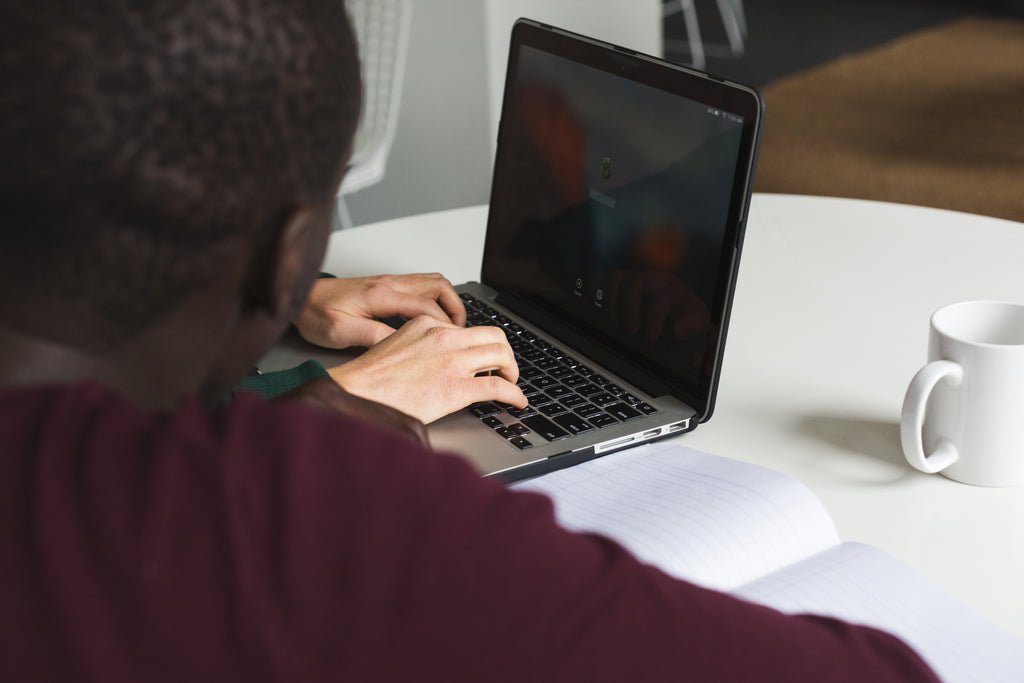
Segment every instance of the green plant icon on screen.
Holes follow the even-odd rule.
[[[606,180],[612,176],[614,169],[614,163],[611,157],[605,156],[601,159],[600,168],[601,177]]]

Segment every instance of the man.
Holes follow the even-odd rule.
[[[353,418],[287,401],[275,405],[244,394],[222,408],[220,398],[273,343],[304,301],[326,246],[334,192],[343,173],[358,113],[358,74],[353,39],[340,4],[318,0],[8,0],[0,11],[0,175],[0,445],[0,679],[13,681],[626,680],[935,680],[915,654],[889,635],[823,618],[787,616],[678,581],[640,563],[611,541],[559,529],[547,500],[480,479],[459,459],[425,451],[403,436]],[[429,338],[441,348],[457,349],[469,331],[427,315],[387,337]],[[396,412],[354,400],[364,414],[402,425]],[[340,388],[321,383],[323,401],[351,399]],[[501,366],[505,383],[516,379],[513,367],[489,357],[481,366]]]

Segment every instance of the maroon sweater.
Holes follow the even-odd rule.
[[[549,500],[481,479],[458,458],[425,452],[403,439],[347,419],[245,396],[212,417],[191,400],[172,415],[149,416],[97,385],[0,390],[0,681],[407,681],[632,681],[689,680],[850,681],[935,680],[925,665],[899,641],[880,632],[822,618],[788,616],[677,580],[639,562],[612,541],[558,528]]]

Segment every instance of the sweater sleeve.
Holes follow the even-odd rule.
[[[289,549],[277,575],[250,577],[249,586],[280,587],[299,610],[293,613],[309,663],[341,680],[414,680],[422,678],[475,681],[570,680],[607,681],[729,680],[936,681],[924,662],[898,639],[879,631],[821,617],[788,615],[675,579],[638,561],[616,543],[599,536],[567,532],[556,523],[551,502],[538,494],[510,491],[496,481],[481,478],[457,457],[423,451],[400,439],[351,422],[307,420],[292,430],[287,461],[276,460],[264,478],[249,481],[287,482],[284,495],[249,491],[254,500],[276,502],[267,519],[288,520],[273,542]],[[264,556],[267,533],[246,533],[257,544],[249,550]],[[345,444],[332,453],[323,453],[324,443]]]
[[[234,387],[233,394],[244,392],[254,393],[266,399],[271,399],[293,390],[315,378],[329,376],[328,372],[320,362],[310,359],[293,368],[268,372],[262,372],[246,376]]]

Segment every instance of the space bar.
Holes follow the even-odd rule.
[[[528,417],[522,418],[522,422],[528,426],[533,431],[549,441],[555,441],[569,436],[569,433],[554,423],[543,415],[535,415]]]

